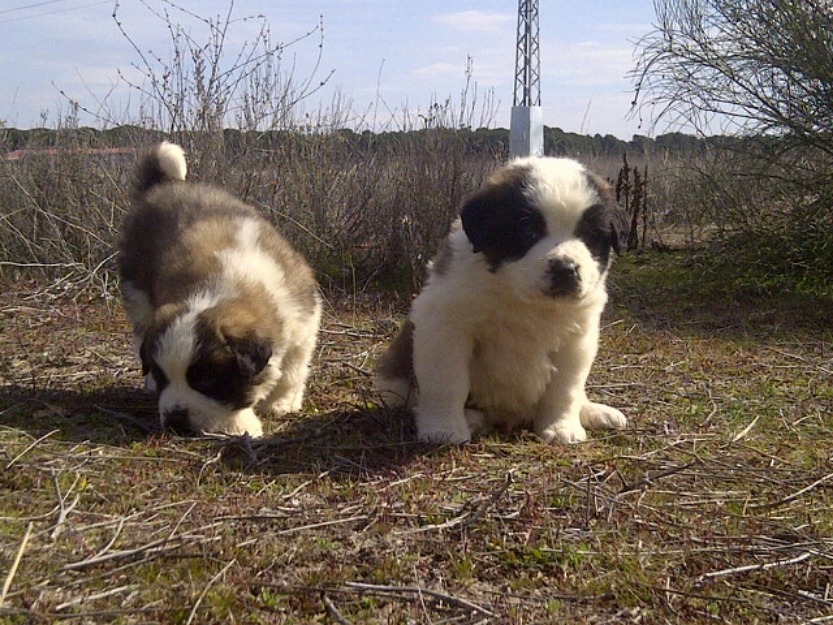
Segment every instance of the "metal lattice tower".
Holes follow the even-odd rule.
[[[538,0],[519,0],[515,70],[514,95],[513,106],[540,106],[540,60],[538,6]]]
[[[510,137],[510,154],[516,157],[533,155],[538,156],[543,155],[543,112],[541,107],[540,80],[539,13],[537,0],[519,0],[513,108],[511,114]]]

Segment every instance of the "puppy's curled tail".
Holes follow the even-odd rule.
[[[169,181],[184,181],[187,173],[187,166],[183,149],[178,145],[163,141],[146,152],[140,159],[137,169],[134,191],[137,196],[142,196],[155,186],[161,183]]]

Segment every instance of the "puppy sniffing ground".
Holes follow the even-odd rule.
[[[321,301],[314,274],[303,257],[252,208],[218,187],[185,181],[187,166],[182,148],[166,141],[153,147],[138,162],[132,209],[125,220],[117,257],[124,305],[131,324],[147,387],[159,393],[159,414],[163,426],[188,427],[192,430],[261,436],[264,430],[255,410],[273,416],[300,409],[321,316]]]

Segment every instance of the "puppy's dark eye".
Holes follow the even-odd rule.
[[[213,390],[216,385],[216,379],[212,376],[206,376],[195,376],[188,380],[190,386],[199,393],[207,393]]]
[[[524,243],[531,246],[538,242],[543,236],[543,231],[539,224],[529,221],[525,221],[520,224],[519,234]]]
[[[194,390],[200,393],[208,395],[212,395],[216,392],[218,385],[218,379],[217,372],[211,368],[198,362],[191,365],[186,372],[186,380],[189,386]]]

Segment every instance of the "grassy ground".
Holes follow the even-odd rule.
[[[185,439],[157,430],[154,400],[144,395],[118,303],[57,286],[35,291],[18,284],[0,294],[0,583],[4,582],[0,623],[546,623],[833,623],[833,356],[832,303],[792,294],[733,289],[690,256],[666,254],[627,258],[615,267],[599,358],[590,380],[590,394],[627,412],[630,428],[618,433],[595,432],[588,443],[570,448],[546,445],[528,434],[489,436],[463,448],[431,448],[415,444],[408,416],[379,409],[368,392],[370,363],[393,332],[405,306],[377,301],[329,301],[306,413],[274,423],[265,441],[217,438]]]

